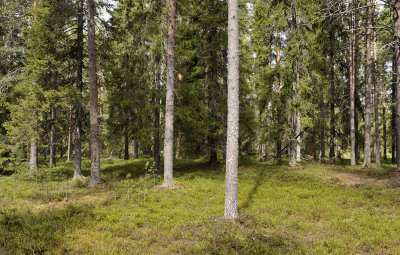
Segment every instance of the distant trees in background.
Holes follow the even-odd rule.
[[[74,158],[74,178],[82,177],[81,158],[90,155],[92,163],[92,185],[100,182],[100,157],[131,158],[140,154],[154,156],[154,169],[159,172],[164,168],[166,186],[171,186],[173,179],[173,162],[175,158],[203,157],[213,165],[227,158],[227,179],[237,175],[235,139],[238,135],[237,151],[241,155],[256,155],[260,161],[289,159],[290,166],[304,160],[334,163],[344,157],[350,158],[350,165],[362,164],[367,167],[391,157],[400,171],[399,149],[400,104],[396,92],[399,85],[399,1],[394,1],[393,5],[375,0],[311,1],[302,0],[286,1],[273,0],[203,1],[119,0],[114,5],[104,1],[3,0],[0,5],[0,156],[16,165],[28,161],[31,172],[37,171],[39,165],[54,165],[63,158]],[[234,36],[240,45],[238,67],[231,48]],[[231,37],[233,22],[235,17],[238,31]],[[236,217],[234,211],[225,212],[232,218]],[[236,79],[241,92],[236,94]],[[162,167],[161,155],[165,155]],[[238,130],[235,120],[239,118]]]

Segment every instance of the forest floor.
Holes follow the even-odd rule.
[[[400,254],[400,173],[394,171],[394,166],[387,163],[379,167],[350,167],[347,162],[336,165],[301,162],[297,167],[290,167],[286,164],[259,163],[251,159],[241,160],[239,172],[239,196],[240,220],[234,224],[223,220],[224,202],[224,165],[209,165],[199,160],[180,160],[176,162],[174,189],[160,189],[162,178],[146,170],[151,162],[148,157],[136,160],[102,160],[103,184],[93,188],[87,188],[87,180],[71,181],[73,163],[62,163],[54,168],[43,168],[35,178],[28,178],[22,173],[5,172],[0,178],[0,254]],[[83,165],[85,177],[89,175],[90,162],[86,160]]]

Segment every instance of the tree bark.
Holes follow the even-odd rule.
[[[34,140],[31,142],[30,153],[30,160],[29,165],[31,173],[33,173],[37,172],[38,163],[37,156],[37,144],[36,140]]]
[[[76,84],[77,96],[75,104],[75,144],[74,173],[74,179],[83,177],[81,169],[81,149],[82,117],[82,105],[81,101],[83,85],[83,79],[82,75],[83,67],[83,31],[84,21],[83,17],[84,13],[83,6],[84,3],[83,0],[79,0],[78,6],[77,23],[77,39],[76,43],[77,47],[76,52],[77,71]]]
[[[396,60],[396,114],[396,155],[397,171],[400,171],[400,159],[399,155],[400,149],[400,137],[399,133],[400,129],[400,92],[399,94],[400,88],[400,16],[399,18],[400,12],[400,0],[396,0],[394,5],[395,9],[394,26],[394,32],[396,45],[395,46],[396,52],[395,50]]]
[[[53,167],[56,163],[56,125],[56,107],[53,105],[50,106],[51,116],[51,121],[50,140],[50,159],[49,163],[50,167]],[[54,70],[53,71],[51,78],[51,81],[53,89],[56,89],[57,86],[56,81],[56,74]]]
[[[374,81],[374,102],[375,124],[375,148],[376,146],[375,160],[376,164],[380,164],[380,130],[379,125],[379,96],[378,75],[377,54],[377,36],[376,31],[375,4],[375,0],[373,0],[372,3],[374,7],[372,9],[372,17],[374,29],[373,30],[373,53]]]
[[[228,112],[227,135],[226,175],[225,192],[225,209],[224,216],[226,219],[235,220],[238,218],[238,165],[239,143],[239,19],[238,0],[228,0]]]
[[[90,103],[90,136],[91,144],[90,142],[91,150],[91,172],[90,185],[95,185],[101,182],[100,169],[100,148],[99,133],[98,110],[98,100],[97,77],[97,60],[96,53],[95,30],[95,5],[94,0],[87,0],[88,10],[88,44],[89,66],[89,81]]]
[[[354,39],[353,44],[354,42],[353,51],[353,69],[354,81],[353,79],[354,87],[354,108],[355,114],[354,112],[355,144],[355,160],[357,165],[360,159],[361,137],[359,130],[359,120],[361,103],[359,95],[360,81],[359,76],[360,78],[360,65],[361,61],[360,48],[359,38],[360,38],[359,16],[359,12],[358,8],[360,7],[360,0],[353,0],[355,9],[353,18],[352,28],[354,28]]]
[[[129,136],[128,132],[126,132],[124,138],[124,160],[129,160]]]
[[[350,57],[349,66],[349,74],[350,96],[350,129],[351,151],[351,165],[354,166],[356,165],[356,140],[355,117],[355,80],[354,59],[355,54],[354,53],[354,39],[355,39],[353,34],[350,34],[349,43],[349,59]],[[350,29],[353,28],[353,19],[353,15],[352,15],[350,20],[350,24],[349,25]]]
[[[330,146],[329,155],[329,163],[332,164],[335,162],[335,79],[334,58],[334,47],[332,44],[331,57],[330,55],[331,69],[331,86],[330,90],[331,94],[330,101],[330,137],[329,148]],[[333,40],[333,36],[331,39]]]
[[[72,154],[72,107],[70,107],[68,115],[68,133],[67,150],[67,162],[71,162],[70,161]]]
[[[325,118],[325,109],[324,96],[324,92],[322,87],[321,85],[320,98],[320,124],[321,122],[320,131],[320,156],[319,161],[323,163],[325,162],[325,131],[326,127]]]
[[[366,79],[365,77],[366,82],[365,91],[365,133],[364,154],[364,166],[368,168],[371,164],[371,96],[372,74],[372,69],[371,46],[371,4],[371,0],[367,0],[366,21],[366,64],[365,71]]]
[[[391,139],[391,148],[392,152],[391,163],[394,164],[396,163],[396,157],[397,153],[396,152],[397,148],[396,143],[397,138],[396,117],[396,98],[397,92],[396,94],[397,86],[397,73],[396,75],[397,70],[397,66],[396,47],[395,50],[393,54],[392,65],[392,84],[391,89],[392,87],[391,104]]]
[[[173,186],[173,166],[174,154],[173,150],[174,136],[174,103],[175,77],[174,73],[175,69],[175,42],[176,20],[176,0],[169,0],[168,15],[168,29],[167,52],[167,80],[166,103],[165,126],[164,156],[164,179],[163,186],[168,187]]]
[[[383,105],[382,111],[383,110],[382,114],[383,130],[383,153],[384,160],[387,160],[387,132],[386,115],[386,105]]]

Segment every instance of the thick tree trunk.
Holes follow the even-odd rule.
[[[226,178],[225,189],[225,209],[224,216],[226,219],[235,220],[238,218],[238,165],[239,143],[239,19],[238,0],[228,0],[228,111],[227,134]]]
[[[31,142],[30,151],[30,158],[29,165],[31,173],[33,173],[37,172],[38,163],[37,154],[37,144],[36,140],[34,140]]]
[[[83,177],[81,169],[81,151],[82,119],[82,107],[81,102],[83,83],[82,70],[83,72],[83,28],[84,24],[83,15],[83,4],[84,4],[83,0],[79,0],[78,6],[77,25],[77,50],[76,48],[77,73],[76,86],[77,96],[75,104],[75,142],[74,147],[75,147],[74,170],[74,179]]]
[[[129,136],[128,132],[126,132],[124,138],[124,160],[129,160]]]
[[[395,9],[394,26],[394,32],[396,45],[395,46],[396,52],[395,50],[396,58],[396,112],[396,155],[397,171],[400,171],[400,158],[399,154],[400,150],[400,137],[399,133],[400,129],[400,92],[399,94],[400,88],[400,16],[399,18],[400,12],[400,0],[396,0],[394,5]]]
[[[169,187],[173,185],[173,166],[174,154],[173,149],[174,137],[174,100],[175,78],[174,74],[175,68],[175,42],[176,20],[176,0],[169,0],[168,15],[168,22],[167,61],[167,80],[166,103],[165,126],[164,156],[164,181],[163,186]]]
[[[70,107],[68,115],[68,133],[67,150],[67,162],[71,162],[70,161],[72,154],[72,114],[72,107]]]
[[[371,45],[371,31],[372,33],[371,24],[371,0],[367,0],[366,21],[366,62],[365,71],[366,79],[365,77],[366,82],[365,91],[365,132],[364,155],[364,166],[368,168],[371,164],[371,96],[372,74],[372,68]]]
[[[88,44],[89,66],[89,81],[90,103],[90,136],[91,144],[90,142],[91,152],[91,172],[90,185],[95,185],[101,182],[100,169],[100,148],[99,133],[98,110],[98,100],[97,77],[97,60],[96,53],[95,30],[95,21],[94,17],[95,13],[95,5],[94,0],[87,0],[88,10]]]
[[[296,165],[296,137],[297,123],[296,114],[292,113],[293,115],[291,118],[291,135],[289,153],[289,165],[292,166]]]
[[[375,145],[376,149],[375,158],[376,164],[380,164],[380,141],[379,108],[379,96],[378,75],[377,54],[377,41],[376,28],[373,29],[373,56],[374,64],[373,62],[374,72],[374,103],[375,125]],[[372,8],[373,24],[374,28],[376,25],[375,10],[375,0],[373,0],[372,3],[374,7]]]
[[[297,135],[296,142],[296,160],[297,162],[301,161],[301,127],[302,129],[301,122],[301,115],[300,110],[297,111],[296,122],[297,122],[296,127],[296,137]]]

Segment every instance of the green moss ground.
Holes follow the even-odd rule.
[[[367,169],[342,165],[335,165],[303,163],[293,169],[284,164],[258,163],[251,159],[243,160],[239,170],[239,194],[240,220],[233,224],[223,220],[224,192],[224,165],[210,166],[199,160],[180,160],[176,162],[175,176],[176,184],[172,190],[160,189],[162,177],[146,173],[146,162],[152,160],[143,158],[138,160],[102,160],[104,184],[94,188],[87,188],[87,180],[71,182],[73,163],[64,163],[52,169],[41,169],[39,175],[34,178],[26,178],[23,173],[7,172],[8,176],[0,176],[0,254],[400,254],[400,174],[393,172],[394,166],[385,163],[381,168],[373,167]],[[84,175],[89,175],[89,161],[84,161]]]

